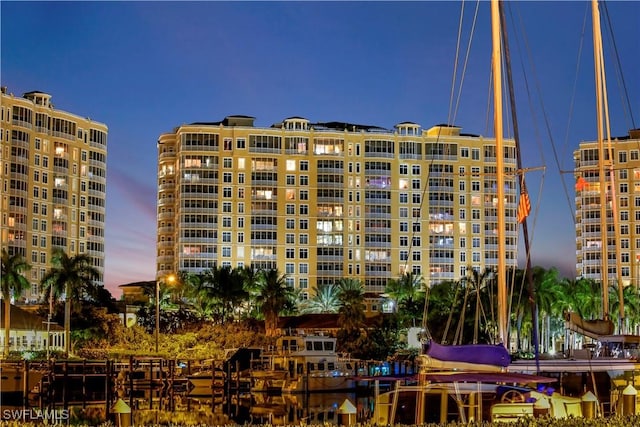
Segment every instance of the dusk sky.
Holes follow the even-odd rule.
[[[1,2],[1,84],[17,96],[36,89],[50,94],[56,108],[90,118],[108,125],[108,150],[105,283],[117,298],[120,284],[155,278],[157,153],[156,145],[159,135],[185,123],[220,120],[234,113],[256,117],[256,126],[266,127],[292,116],[301,116],[313,121],[340,121],[391,128],[400,122],[413,121],[426,128],[448,122],[463,127],[462,132],[494,136],[490,103],[490,6],[489,2],[173,2]],[[590,1],[506,2],[524,166],[537,169],[526,174],[533,210],[530,219],[533,265],[558,268],[564,278],[575,274],[574,186],[573,167],[572,154],[581,140],[596,140],[591,13]],[[640,126],[640,1],[605,2],[613,30],[603,26],[612,134],[619,137]],[[450,115],[458,30],[463,6],[461,61],[468,44],[476,5],[479,9],[461,93],[458,82],[454,91],[454,113]],[[629,102],[623,95],[617,59],[620,63]],[[611,33],[615,41],[617,56],[612,53]]]

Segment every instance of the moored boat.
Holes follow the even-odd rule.
[[[263,353],[261,358],[255,361],[251,369],[252,391],[271,391],[287,393],[351,390],[355,388],[356,365],[354,360],[343,358],[336,352],[336,338],[322,335],[279,336],[274,349]]]

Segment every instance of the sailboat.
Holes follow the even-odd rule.
[[[421,369],[418,383],[398,386],[393,390],[378,396],[374,422],[388,424],[401,423],[450,422],[450,407],[454,407],[460,421],[491,419],[495,421],[516,419],[520,417],[534,415],[534,409],[544,407],[552,417],[593,416],[596,412],[603,413],[597,395],[592,392],[584,393],[584,387],[579,389],[580,396],[569,397],[561,394],[549,385],[567,373],[583,376],[596,370],[609,376],[615,388],[628,379],[626,373],[635,371],[637,366],[629,360],[585,360],[586,364],[573,360],[550,361],[541,367],[538,361],[512,362],[506,347],[508,340],[508,331],[505,240],[504,156],[497,155],[497,168],[498,266],[496,271],[498,288],[498,332],[500,345],[479,345],[445,346],[430,340],[426,342],[419,358]],[[500,5],[498,0],[491,0],[493,56],[494,118],[496,153],[503,153],[501,70],[501,34]],[[612,332],[611,322],[586,322],[574,316],[569,316],[573,328],[599,336]],[[594,24],[594,49],[597,73],[602,73],[600,32],[597,0],[592,0]],[[528,196],[522,192],[519,207],[528,214]],[[603,119],[598,115],[600,141]],[[597,91],[603,91],[601,79]],[[594,408],[585,414],[582,408]],[[600,115],[603,110],[598,97]],[[600,178],[604,181],[604,169]],[[607,230],[605,222],[601,229]],[[604,159],[604,148],[600,156]]]

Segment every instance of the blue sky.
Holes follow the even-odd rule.
[[[1,1],[1,84],[17,96],[36,89],[49,93],[56,108],[92,118],[109,126],[108,149],[105,285],[118,297],[118,284],[155,278],[156,144],[159,135],[183,123],[220,120],[231,113],[255,116],[257,126],[268,126],[290,116],[302,116],[314,121],[343,121],[391,128],[402,121],[414,121],[426,128],[439,123],[453,122],[469,133],[493,136],[489,103],[490,55],[489,2],[481,1],[462,89],[456,84],[454,99],[461,93],[455,115],[449,116],[456,44],[463,2],[17,2]],[[559,171],[572,169],[572,153],[580,141],[596,139],[590,2],[514,1],[506,4],[525,168],[546,167],[526,174],[532,201],[532,258],[535,265],[558,268],[563,276],[572,276],[575,263],[575,237],[573,217],[574,177]],[[626,135],[629,129],[640,124],[640,1],[606,2],[635,123],[624,106],[609,37],[605,36],[612,135]],[[466,50],[476,2],[464,2],[462,47]]]

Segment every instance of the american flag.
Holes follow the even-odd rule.
[[[529,214],[531,210],[531,205],[527,190],[523,190],[520,195],[520,198],[517,211],[517,219],[518,223],[522,223],[526,219]]]

